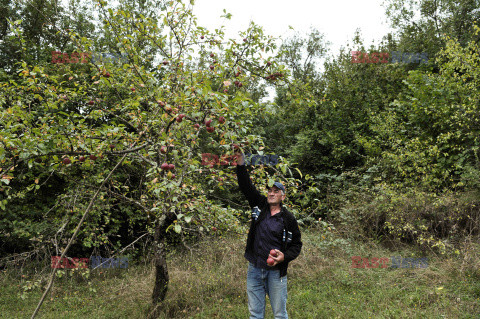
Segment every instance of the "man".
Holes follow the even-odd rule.
[[[257,319],[264,318],[265,312],[265,298],[268,293],[275,319],[281,319],[288,318],[286,307],[287,295],[287,273],[288,263],[293,260],[299,255],[302,246],[301,235],[296,218],[282,204],[285,198],[285,187],[279,182],[275,182],[273,186],[268,189],[268,198],[261,194],[252,183],[246,169],[244,155],[238,155],[237,164],[237,176],[240,189],[247,199],[250,206],[253,210],[251,223],[244,256],[249,262],[247,277],[247,283],[248,305],[250,313],[250,319]],[[270,257],[274,261],[272,265],[268,265],[266,260]],[[275,250],[276,256],[270,254],[270,250]],[[255,207],[259,208],[255,214]]]

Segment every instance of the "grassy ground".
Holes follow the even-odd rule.
[[[393,253],[379,245],[354,243],[342,239],[324,238],[320,230],[303,231],[304,248],[299,258],[290,264],[288,276],[289,285],[287,309],[291,318],[480,318],[480,271],[468,265],[477,261],[466,258],[449,259],[429,256],[427,269],[398,269],[384,268],[360,269],[352,268],[351,256],[374,257],[387,257],[396,256],[411,257],[415,254],[407,248]],[[246,235],[229,237],[219,236],[200,244],[201,250],[193,251],[174,252],[169,256],[170,284],[168,294],[162,308],[161,318],[248,318],[247,299],[245,289],[247,262],[242,258]],[[39,318],[144,318],[149,305],[153,284],[153,274],[151,265],[130,265],[128,269],[101,270],[89,274],[88,280],[78,272],[71,270],[56,282],[41,310]],[[39,275],[23,277],[12,271],[3,271],[0,278],[0,318],[30,318],[42,292],[38,287],[28,288],[28,281],[34,284]],[[266,318],[273,318],[269,304]],[[478,244],[474,253],[470,252],[469,256],[478,256]]]

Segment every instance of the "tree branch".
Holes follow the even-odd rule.
[[[72,244],[75,240],[79,232],[82,225],[93,206],[98,195],[106,183],[111,177],[116,169],[121,165],[127,154],[124,155],[118,162],[115,167],[111,170],[109,174],[104,180],[94,195],[91,199],[89,204],[77,226],[76,230],[70,239],[66,247],[62,253],[60,259],[62,260],[65,256]],[[53,268],[50,277],[50,281],[35,310],[31,317],[31,319],[35,318],[46,297],[52,286],[54,281],[57,268]]]

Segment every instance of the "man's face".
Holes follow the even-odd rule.
[[[281,190],[275,186],[274,186],[267,190],[268,197],[267,195],[267,200],[268,204],[272,204],[277,205],[281,203],[285,198],[285,196]]]

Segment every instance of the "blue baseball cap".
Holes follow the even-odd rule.
[[[283,184],[277,181],[272,185],[272,187],[274,186],[281,190],[285,193],[286,193],[285,186],[284,188]],[[271,188],[270,187],[269,188],[267,184],[267,189]]]

